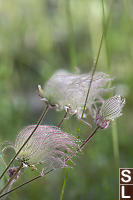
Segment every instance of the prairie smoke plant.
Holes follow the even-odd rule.
[[[121,112],[123,107],[125,104],[125,99],[120,96],[116,96],[118,95],[114,96],[106,100],[103,104],[98,114],[96,115],[95,122],[100,128],[104,128],[103,129],[108,127],[110,122],[111,121],[121,116],[122,114]]]
[[[64,132],[58,128],[54,126],[46,126],[40,125],[31,138],[24,147],[19,154],[17,158],[17,159],[28,166],[33,166],[39,164],[43,164],[45,172],[46,171],[51,169],[62,168],[67,167],[65,160],[73,151],[77,146],[77,139],[70,135]],[[17,152],[29,136],[35,127],[35,125],[31,125],[33,126],[28,126],[25,128],[19,133],[15,142],[14,148],[16,152]]]
[[[92,77],[91,73],[83,74],[73,74],[63,70],[60,70],[55,73],[46,84],[43,90],[39,84],[39,93],[41,97],[51,105],[56,105],[56,109],[59,110],[69,108],[69,114],[74,115],[72,114],[76,114],[78,118],[81,118],[87,93],[88,92],[88,88],[91,81],[91,77]],[[107,92],[110,91],[109,84],[110,83],[112,79],[106,74],[102,72],[96,72],[94,75],[89,94],[89,96],[86,107],[86,111],[88,109],[90,115],[94,116],[94,106],[97,101],[98,101],[102,102],[103,100],[102,95]],[[86,116],[85,114],[84,117]]]

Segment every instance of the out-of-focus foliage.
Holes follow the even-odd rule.
[[[42,110],[42,103],[38,97],[37,86],[39,84],[43,85],[57,69],[65,69],[70,71],[74,71],[76,66],[83,72],[88,72],[92,64],[96,57],[104,22],[102,6],[102,0],[39,0],[2,0],[0,3],[0,142],[7,140],[13,140],[24,125],[35,124]],[[120,155],[120,167],[133,167],[132,153],[133,107],[133,94],[132,96],[133,87],[133,16],[132,12],[133,8],[133,3],[129,0],[120,0],[115,2],[113,9],[111,13],[111,18],[107,36],[104,41],[100,57],[96,71],[102,71],[114,77],[116,86],[115,90],[117,94],[126,96],[126,105],[123,112],[123,116],[118,120],[118,135]],[[107,200],[118,199],[118,166],[116,170],[113,151],[111,127],[103,132],[101,130],[84,150],[82,154],[75,160],[75,167],[71,169],[65,190],[64,199],[77,200],[82,199],[86,200],[91,199],[97,200],[98,199]],[[64,169],[51,173],[51,174],[37,182],[37,181],[10,195],[10,199],[33,199],[49,199],[47,200],[59,199],[64,177]],[[56,125],[64,114],[50,110],[42,124],[47,124]],[[75,135],[76,133],[79,121],[74,118],[65,121],[63,125],[63,130]],[[83,124],[80,132],[81,138],[86,138],[91,131]],[[17,182],[19,183],[30,178],[37,173],[30,170]],[[106,18],[109,12],[110,6],[110,1],[104,1],[104,13]]]

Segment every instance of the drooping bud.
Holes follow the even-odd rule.
[[[121,116],[122,114],[122,109],[125,104],[125,99],[120,96],[116,96],[118,95],[114,96],[106,100],[103,104],[99,112],[96,116],[95,121],[96,125],[97,125],[104,129],[108,127],[110,122],[111,121]]]

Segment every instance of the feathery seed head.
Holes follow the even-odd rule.
[[[76,143],[77,139],[70,135],[62,131],[58,128],[54,126],[46,126],[40,125],[33,135],[21,151],[18,156],[17,159],[21,160],[21,161],[29,166],[39,164],[43,163],[42,164],[44,165],[44,169],[47,170],[59,168],[67,167],[65,160],[73,151],[74,149],[77,145]],[[15,151],[17,152],[24,143],[31,133],[35,127],[35,125],[31,125],[33,126],[28,126],[21,131],[17,137],[17,138],[15,142]]]
[[[81,118],[87,93],[88,92],[88,88],[91,81],[91,73],[85,74],[73,74],[68,72],[64,70],[59,70],[54,74],[46,84],[44,88],[44,91],[43,96],[45,96],[45,100],[47,99],[48,102],[53,105],[54,104],[59,105],[56,107],[58,111],[59,110],[65,109],[66,105],[69,109],[69,114],[74,115],[72,114],[76,114],[78,118]],[[102,95],[107,92],[111,89],[106,85],[111,82],[112,79],[107,74],[100,72],[96,72],[94,75],[91,87],[89,94],[89,96],[86,107],[86,111],[87,109],[89,110],[89,114],[94,115],[94,111],[93,106],[97,100],[101,101],[102,99]],[[40,92],[42,93],[42,89]]]

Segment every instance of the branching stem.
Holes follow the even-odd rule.
[[[82,150],[83,148],[91,139],[96,133],[99,128],[100,127],[96,127],[95,129],[87,138],[81,145],[77,150],[75,150],[74,154],[72,156],[68,158],[66,158],[65,162],[66,162],[72,158],[72,157],[76,155],[77,152]],[[26,182],[16,187],[2,195],[0,197],[1,198],[6,195],[24,186],[27,184],[28,184],[42,177],[44,177],[42,175],[38,175],[40,176],[37,176]],[[44,176],[46,175],[55,170],[53,169],[44,174]]]

